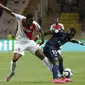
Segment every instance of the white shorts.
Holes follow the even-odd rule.
[[[16,41],[14,50],[14,54],[15,52],[20,54],[23,55],[24,55],[24,51],[26,51],[26,50],[31,52],[31,53],[35,54],[35,53],[39,48],[40,50],[40,46],[37,44],[35,44],[37,43],[32,40],[19,40],[17,41]]]

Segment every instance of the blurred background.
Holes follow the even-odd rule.
[[[77,33],[75,37],[76,39],[83,40],[85,39],[85,9],[84,4],[85,6],[85,0],[0,0],[1,3],[8,7],[15,12],[21,14],[25,15],[30,12],[34,13],[35,19],[42,27],[42,28],[44,31],[48,31],[50,29],[50,25],[54,23],[53,19],[56,15],[57,16],[60,18],[60,24],[61,22],[64,26],[66,31],[69,28],[74,27],[77,31]],[[7,39],[12,40],[10,39],[14,40],[16,32],[15,34],[15,32],[17,27],[17,23],[15,19],[7,13],[4,11],[0,9],[0,39],[5,39],[5,40]],[[1,46],[3,42],[8,43],[10,42],[3,41],[5,42],[1,41],[0,44]],[[49,39],[50,36],[46,36],[45,39]],[[15,42],[13,41],[12,41],[13,43]]]

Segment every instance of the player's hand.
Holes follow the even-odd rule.
[[[0,2],[0,7],[2,7],[3,6]]]
[[[79,41],[79,44],[85,46],[85,44],[84,43]]]
[[[85,45],[82,41],[81,44],[79,44],[84,46],[85,46]]]
[[[0,8],[4,8],[4,5],[0,3]]]
[[[40,42],[39,45],[41,45],[45,42]]]

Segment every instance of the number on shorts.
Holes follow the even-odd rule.
[[[57,51],[56,50],[52,50],[52,52],[56,57],[57,55]]]

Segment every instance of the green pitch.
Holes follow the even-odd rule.
[[[5,79],[6,77],[9,73],[10,72],[9,67],[10,69],[10,63],[12,52],[0,52],[0,85],[52,85],[51,83],[52,77],[51,72],[48,71],[48,70],[40,60],[31,54],[27,52],[26,52],[25,56],[24,56],[18,61],[16,69],[16,74],[17,75],[13,76],[13,78],[8,82],[7,83]],[[63,54],[62,52],[63,59],[64,57],[64,62],[65,68],[69,68],[68,67],[72,69],[73,73],[72,80],[74,81],[71,83],[67,83],[63,85],[85,85],[85,52],[64,52]]]

